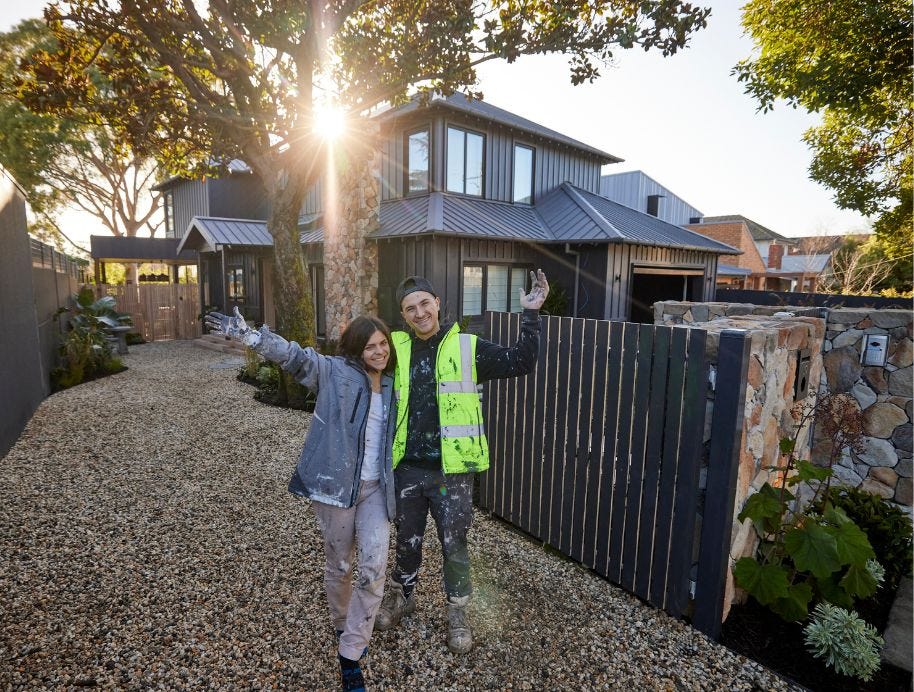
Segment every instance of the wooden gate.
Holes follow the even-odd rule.
[[[487,383],[484,401],[492,467],[480,480],[480,505],[645,600],[677,617],[687,610],[698,501],[708,378],[704,330],[545,316],[536,372],[524,377]],[[514,344],[519,332],[519,315],[487,313],[487,338],[502,344]]]
[[[110,295],[116,298],[117,311],[130,314],[136,331],[147,341],[155,341],[179,339],[194,339],[201,335],[199,288],[197,284],[166,284],[106,285],[102,284],[95,287],[99,295]]]

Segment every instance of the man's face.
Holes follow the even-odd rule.
[[[429,292],[423,291],[415,291],[405,296],[401,302],[401,315],[419,338],[425,340],[437,333],[440,329],[439,318],[440,300]]]

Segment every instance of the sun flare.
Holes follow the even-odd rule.
[[[314,131],[325,139],[332,140],[341,136],[345,129],[345,113],[341,108],[334,106],[320,106],[315,110],[314,121]]]

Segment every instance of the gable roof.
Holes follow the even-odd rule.
[[[790,245],[794,245],[795,241],[776,233],[756,222],[741,215],[726,215],[722,216],[705,216],[701,223],[730,222],[740,222],[745,223],[755,241],[776,241],[783,244]]]
[[[784,255],[781,260],[781,269],[768,268],[767,273],[772,274],[798,274],[802,273],[809,274],[819,274],[823,272],[830,262],[831,254],[816,254],[812,255]]]
[[[460,92],[450,96],[432,98],[427,107],[428,109],[439,108],[458,112],[487,120],[515,130],[552,140],[595,156],[605,163],[617,163],[624,160],[563,134],[484,101],[469,98]],[[396,119],[424,108],[415,96],[409,103],[386,111],[374,117],[379,121]]]
[[[257,247],[272,246],[272,238],[267,230],[266,221],[261,221],[226,218],[204,217],[194,217],[189,224],[187,229],[178,246],[178,253],[186,249],[204,252],[212,252],[220,249],[224,246],[246,246]]]

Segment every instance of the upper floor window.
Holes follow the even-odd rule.
[[[407,138],[407,174],[406,191],[407,195],[416,193],[427,192],[429,188],[429,132],[427,128],[409,134]]]
[[[513,203],[532,204],[533,200],[533,184],[534,150],[527,146],[516,144],[514,148],[513,185]]]
[[[446,187],[447,191],[482,197],[483,185],[483,160],[484,136],[480,134],[453,127],[447,127],[447,160]]]
[[[173,190],[168,190],[163,193],[163,205],[165,225],[165,233],[166,237],[176,237],[176,228],[174,202],[174,194]]]

